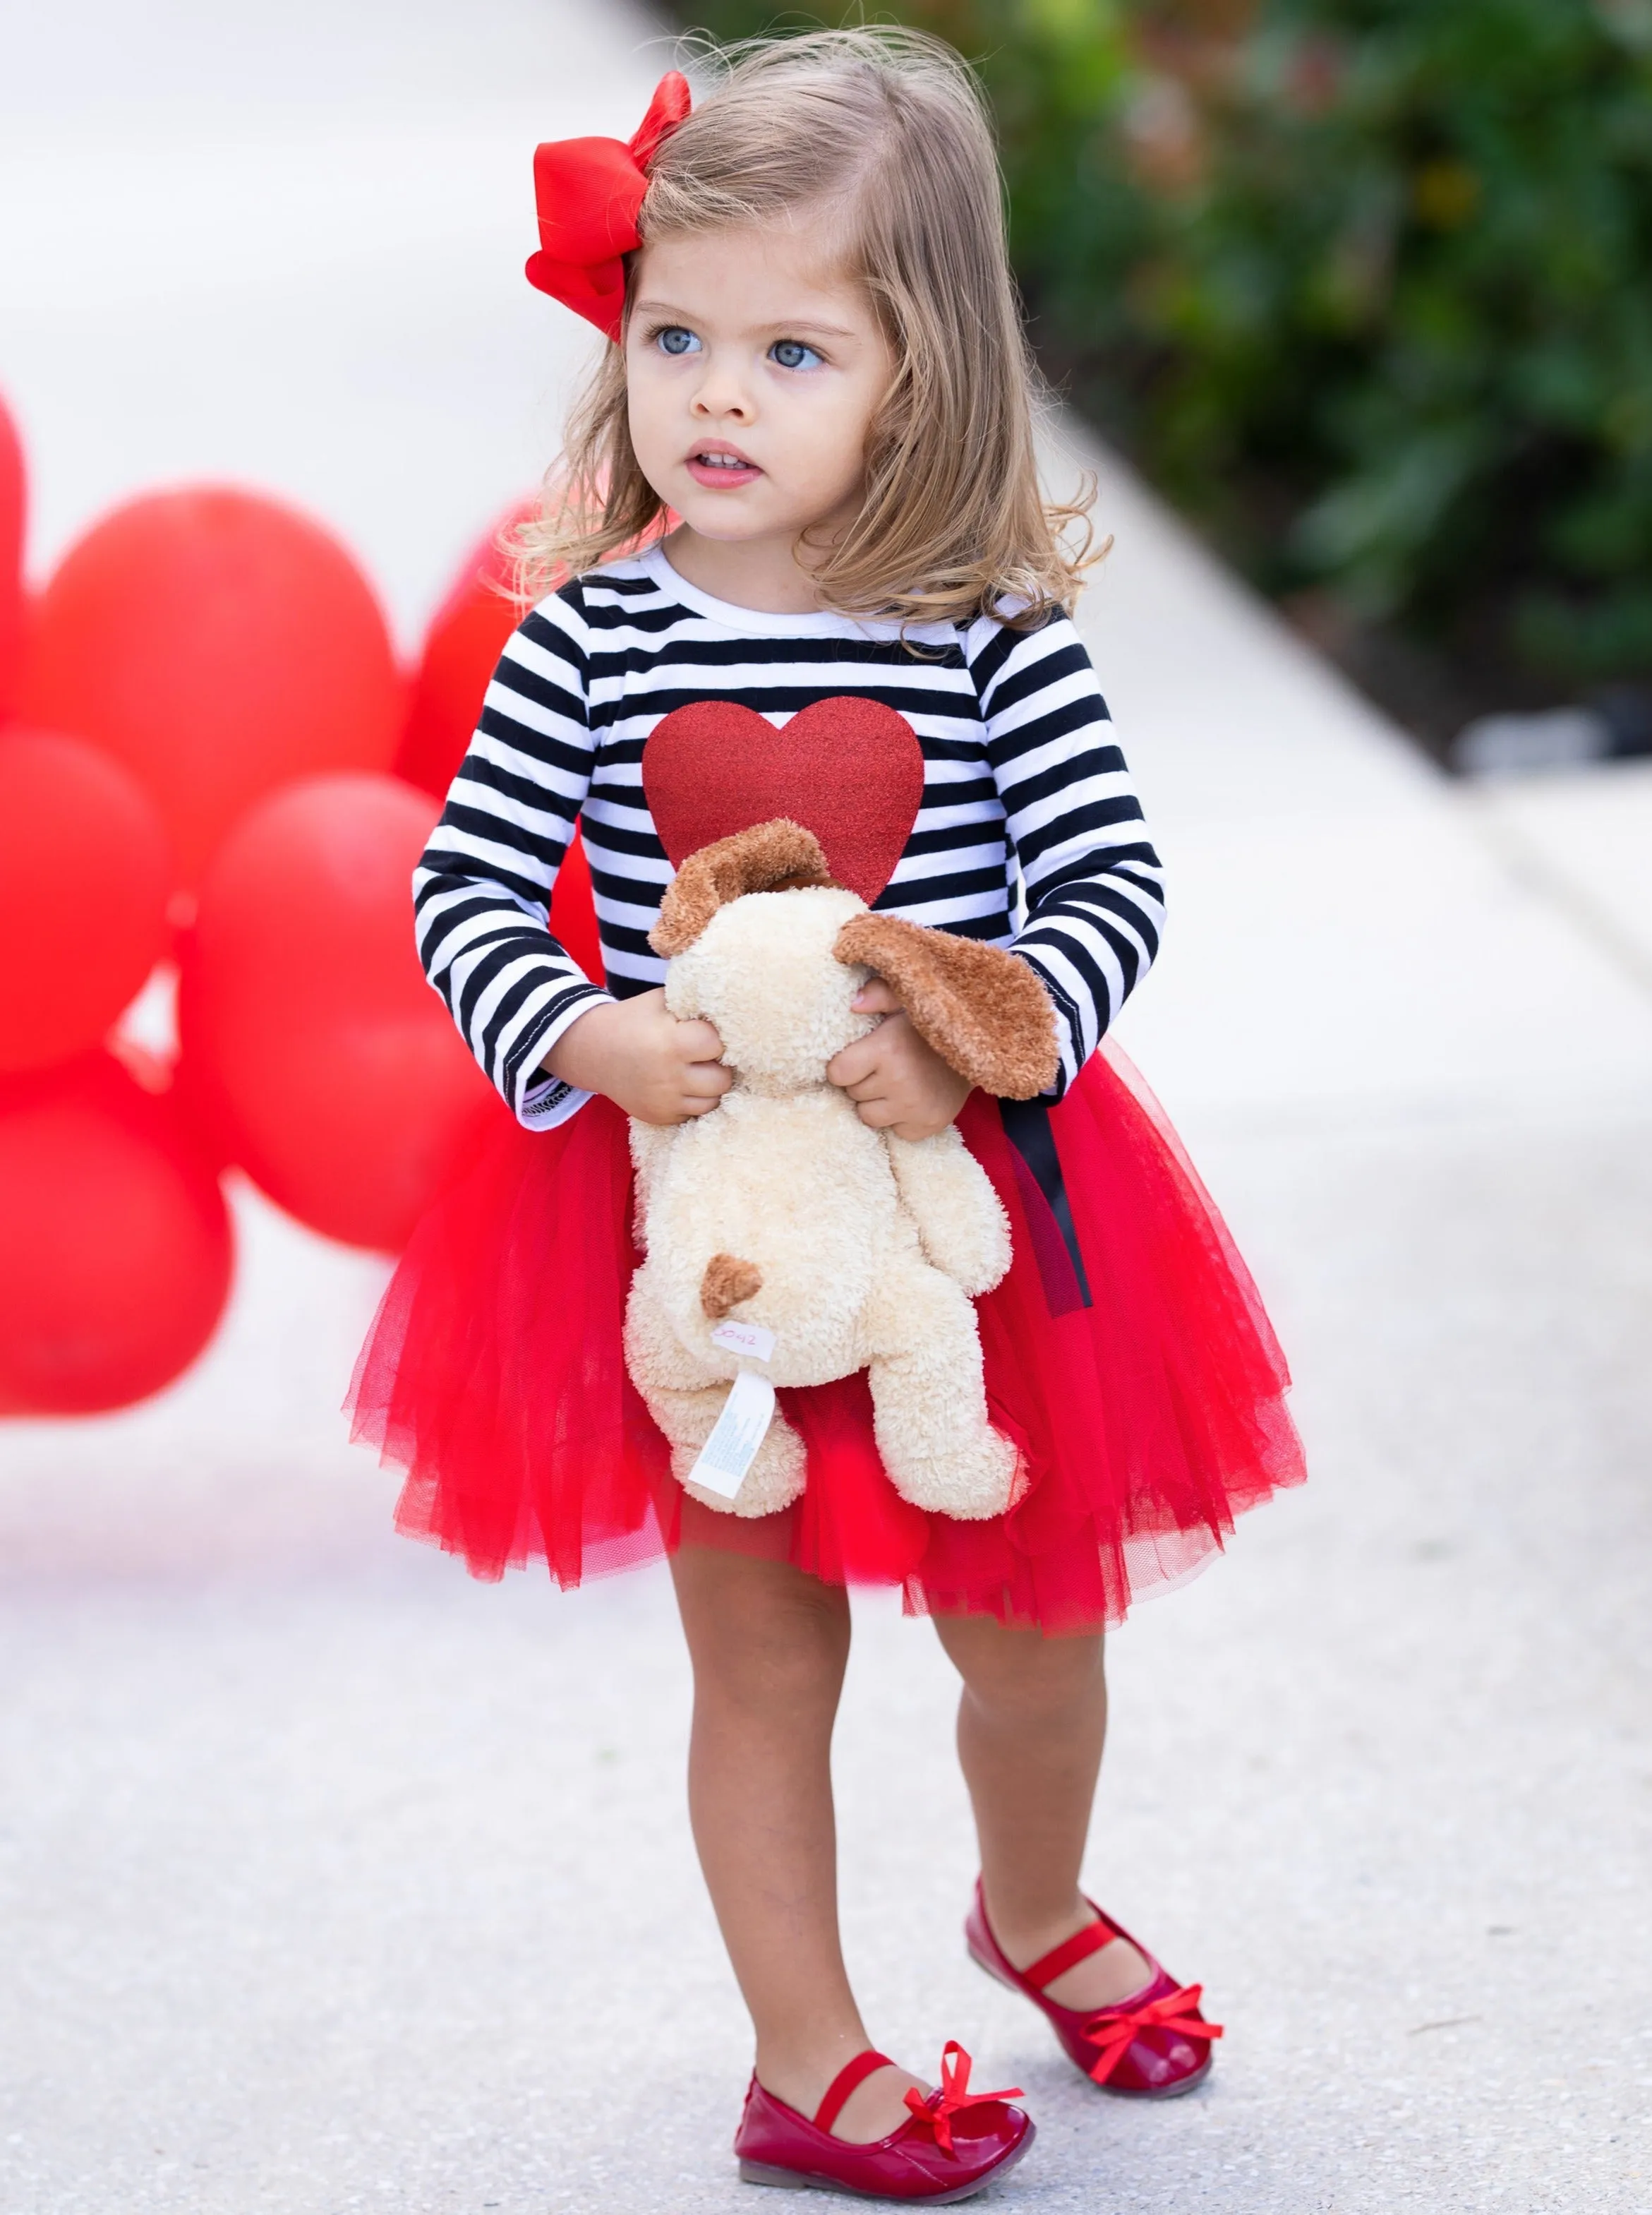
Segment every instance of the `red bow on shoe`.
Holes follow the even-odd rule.
[[[1223,2036],[1223,2026],[1200,2019],[1196,2012],[1202,1998],[1202,1985],[1179,1988],[1148,2003],[1102,2009],[1085,2025],[1085,2036],[1101,2049],[1089,2073],[1097,2084],[1105,2083],[1141,2030],[1158,2029],[1207,2041]]]
[[[541,143],[534,156],[535,192],[541,248],[525,264],[528,279],[536,288],[561,301],[616,341],[620,337],[624,303],[624,256],[640,244],[637,219],[647,187],[649,167],[660,147],[690,113],[691,91],[682,73],[672,71],[661,79],[640,127],[627,143],[601,136]]]
[[[942,2054],[940,2086],[927,2096],[910,2087],[905,2095],[905,2103],[915,2117],[931,2123],[938,2144],[949,2154],[953,2149],[951,2117],[975,2106],[1019,2096],[1021,2087],[998,2091],[971,2094],[967,2089],[972,2059],[956,2040],[948,2040]]]

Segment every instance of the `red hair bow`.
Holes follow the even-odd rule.
[[[534,157],[535,191],[541,249],[525,264],[529,283],[568,306],[617,341],[621,334],[625,281],[623,257],[641,243],[636,221],[647,187],[647,170],[658,150],[690,113],[690,89],[682,73],[674,71],[661,78],[639,129],[627,143],[599,136],[541,144]]]

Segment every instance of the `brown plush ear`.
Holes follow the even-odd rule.
[[[749,893],[829,885],[832,881],[823,849],[811,831],[786,818],[771,819],[702,847],[687,857],[664,895],[658,919],[648,936],[654,951],[665,957],[682,952],[700,936],[720,907]]]
[[[839,932],[834,948],[838,961],[872,968],[893,987],[915,1028],[951,1068],[985,1091],[1000,1098],[1029,1099],[1045,1089],[1056,1077],[1059,1058],[1053,1008],[1031,966],[1000,948],[893,917],[869,912],[852,917]]]

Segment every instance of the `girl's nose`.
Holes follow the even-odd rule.
[[[748,392],[739,378],[709,366],[695,393],[692,403],[693,412],[701,418],[750,420],[755,412]]]

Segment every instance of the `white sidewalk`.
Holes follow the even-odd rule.
[[[984,2206],[1260,2215],[1631,2214],[1652,2204],[1648,1595],[1652,1297],[1652,780],[1621,770],[1481,795],[1448,788],[1109,465],[1099,512],[1119,542],[1086,605],[1095,653],[1172,874],[1167,952],[1122,1033],[1181,1126],[1261,1279],[1295,1364],[1314,1481],[1247,1524],[1227,1559],[1117,1635],[1115,1733],[1093,1843],[1092,1888],[1191,1979],[1229,2029],[1206,2089],[1147,2110],[1092,2095],[1023,2007],[965,1966],[957,1929],[972,1868],[943,1666],[927,1628],[866,1604],[840,1741],[846,1924],[874,2036],[922,2067],[956,2034],[988,2083],[1024,2084],[1041,2130],[1036,2154]],[[246,1197],[241,1290],[221,1342],[174,1393],[125,1417],[2,1429],[0,2215],[323,2215],[362,2207],[396,2215],[682,2215],[749,2206],[726,2153],[748,2053],[681,1809],[686,1678],[665,1582],[657,1572],[560,1598],[535,1576],[488,1589],[388,1533],[393,1482],[343,1445],[334,1410],[382,1270],[309,1238]],[[625,0],[352,0],[346,10],[95,4],[54,28],[37,9],[0,29],[0,386],[21,414],[40,492],[37,568],[112,497],[172,475],[223,474],[287,491],[337,523],[381,581],[409,641],[468,538],[547,459],[578,334],[522,283],[535,137],[633,127],[664,59]]]

